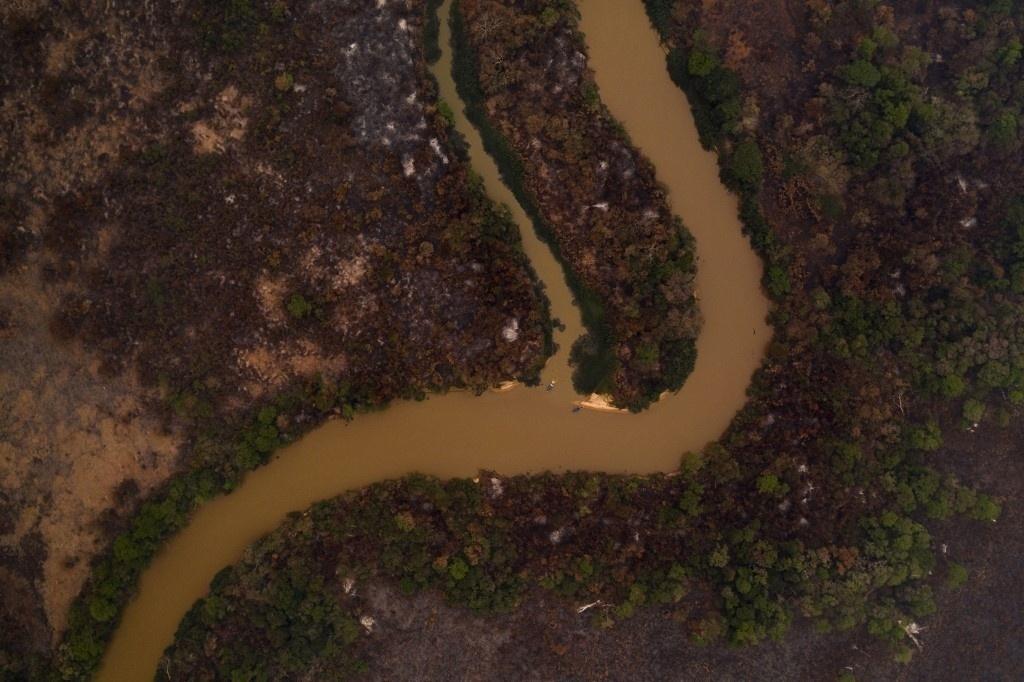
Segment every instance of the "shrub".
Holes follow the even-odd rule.
[[[990,126],[987,135],[990,142],[997,150],[1004,151],[1015,149],[1018,138],[1018,119],[1015,112],[1008,110],[1002,112]]]
[[[958,589],[964,585],[968,578],[968,571],[964,566],[958,563],[951,562],[948,566],[947,570],[946,585],[952,589]]]
[[[280,92],[288,92],[293,88],[294,82],[294,77],[289,72],[283,72],[276,76],[274,83],[275,89]]]
[[[880,82],[882,75],[878,68],[865,59],[858,59],[844,67],[841,72],[842,77],[849,83],[855,85],[868,88],[873,88]]]
[[[774,497],[782,497],[788,492],[789,486],[783,482],[774,474],[762,474],[756,481],[757,490],[762,494]]]
[[[975,424],[981,421],[985,413],[985,405],[978,400],[972,398],[964,402],[963,409],[963,417],[968,423]]]
[[[693,50],[690,54],[687,63],[687,69],[690,75],[698,77],[705,77],[711,74],[718,65],[718,59],[709,51],[699,48]]]
[[[729,160],[728,167],[731,178],[741,189],[755,191],[761,187],[764,174],[764,162],[759,146],[754,140],[748,139],[740,143],[735,149]]]
[[[312,305],[300,294],[296,293],[291,296],[287,304],[287,309],[290,315],[296,319],[302,319],[309,315],[312,311]]]

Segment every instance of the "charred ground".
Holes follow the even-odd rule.
[[[3,181],[0,200],[0,448],[2,463],[0,586],[5,607],[19,613],[3,636],[4,664],[22,668],[35,654],[45,659],[66,627],[70,602],[82,587],[94,558],[117,534],[135,530],[131,552],[149,553],[196,502],[228,486],[281,443],[326,418],[458,386],[480,391],[512,377],[533,381],[551,348],[546,303],[507,215],[487,200],[439,107],[423,56],[424,3],[232,2],[142,3],[90,2],[54,9],[44,3],[18,2],[0,9],[4,70],[0,81]],[[107,581],[102,595],[70,621],[107,623],[133,576],[100,571]],[[192,475],[183,491],[162,486],[172,474]],[[82,645],[86,660],[98,652]]]
[[[577,26],[577,10],[572,3],[499,2],[468,0],[454,4],[455,76],[469,113],[514,191],[566,266],[588,333],[573,347],[574,381],[578,391],[608,393],[618,406],[640,411],[666,391],[678,390],[694,366],[700,318],[693,287],[696,265],[692,236],[670,210],[650,162],[630,145],[627,135],[603,105],[587,62],[585,42]]]

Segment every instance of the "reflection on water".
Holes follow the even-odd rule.
[[[139,593],[127,609],[105,659],[100,680],[151,680],[159,658],[187,609],[204,594],[215,572],[239,559],[245,547],[280,524],[285,514],[353,488],[416,471],[443,477],[472,476],[482,467],[506,474],[577,469],[643,473],[675,469],[681,455],[719,437],[745,400],[745,390],[770,337],[764,321],[769,306],[759,287],[763,267],[741,234],[736,201],[720,184],[715,157],[702,149],[684,96],[669,79],[656,33],[649,25],[640,0],[581,0],[582,24],[602,97],[636,144],[653,162],[674,208],[695,236],[698,255],[697,289],[704,319],[695,369],[678,395],[668,396],[641,415],[612,415],[586,411],[575,413],[566,351],[580,334],[580,321],[558,264],[536,236],[464,117],[451,79],[447,2],[442,10],[442,59],[434,68],[444,98],[456,112],[456,125],[470,143],[473,168],[484,178],[489,196],[510,206],[522,232],[525,249],[547,287],[553,315],[566,323],[566,331],[555,334],[561,349],[544,370],[543,383],[556,380],[555,391],[522,388],[478,397],[459,392],[417,403],[399,403],[380,413],[359,416],[352,424],[331,421],[281,452],[272,462],[249,475],[234,493],[204,505],[187,528],[171,539],[142,577]]]

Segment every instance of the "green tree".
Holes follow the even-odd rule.
[[[763,182],[764,170],[764,163],[761,151],[755,140],[748,139],[738,144],[729,160],[729,170],[732,178],[744,188],[750,190],[758,190]]]
[[[867,88],[873,88],[880,82],[882,75],[879,69],[868,60],[862,58],[854,61],[843,68],[841,72],[842,77],[849,83],[855,85]]]
[[[293,318],[298,319],[302,319],[309,315],[312,310],[312,305],[300,294],[296,293],[291,296],[287,304],[287,309]]]

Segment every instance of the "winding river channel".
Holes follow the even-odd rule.
[[[683,453],[698,449],[720,436],[746,399],[745,392],[771,335],[765,321],[769,306],[760,286],[762,265],[741,233],[735,198],[720,184],[715,156],[701,148],[686,98],[667,76],[664,52],[639,0],[578,0],[591,63],[604,101],[630,134],[633,143],[653,161],[659,180],[667,187],[671,206],[695,235],[698,258],[697,290],[704,319],[695,369],[679,393],[666,397],[641,415],[574,412],[567,350],[582,329],[561,269],[501,180],[493,160],[484,152],[477,133],[464,118],[452,79],[448,19],[450,0],[441,10],[443,58],[433,67],[443,96],[456,112],[456,125],[469,142],[472,166],[483,177],[490,197],[511,207],[529,257],[547,288],[553,315],[567,324],[556,336],[561,348],[544,369],[542,382],[557,381],[555,390],[518,388],[477,397],[460,391],[422,401],[397,403],[381,413],[361,415],[351,423],[332,420],[278,453],[269,464],[248,475],[239,489],[200,508],[189,525],[169,541],[142,576],[137,596],[128,606],[104,660],[100,680],[152,680],[159,660],[186,611],[204,594],[216,572],[239,559],[247,546],[279,525],[286,514],[351,489],[416,471],[443,477],[469,477],[486,468],[508,475],[542,471],[589,470],[641,473],[675,470]]]

